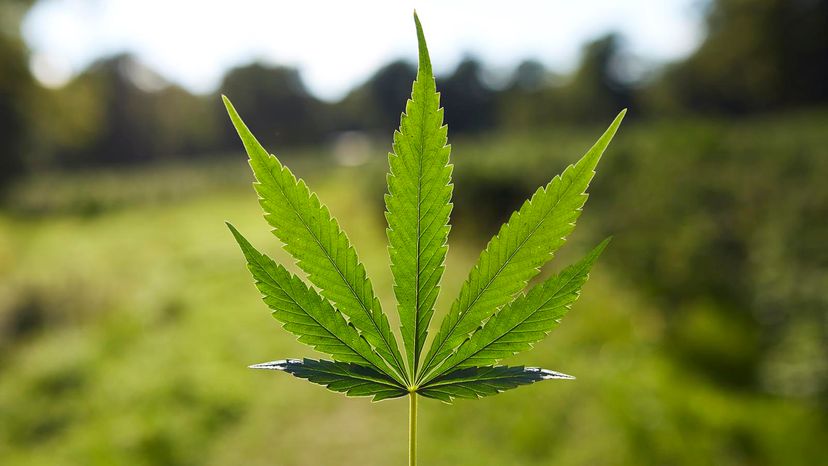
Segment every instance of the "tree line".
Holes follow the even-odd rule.
[[[279,147],[320,143],[343,131],[360,131],[385,135],[396,126],[416,70],[412,63],[399,59],[383,67],[337,102],[322,101],[307,90],[297,69],[256,63],[230,70],[214,95],[193,95],[181,87],[170,84],[129,54],[101,59],[60,89],[39,88],[28,72],[26,50],[14,21],[6,21],[0,33],[0,138],[5,142],[0,163],[0,184],[25,170],[147,163],[172,158],[187,158],[232,151],[238,146],[224,116],[217,93],[230,94],[256,134],[268,145]],[[828,93],[828,1],[744,0],[717,0],[708,5],[705,40],[690,57],[641,76],[630,76],[631,61],[620,37],[612,33],[585,45],[579,67],[569,76],[557,75],[531,59],[523,62],[495,86],[481,62],[468,56],[450,74],[437,77],[452,134],[542,127],[553,123],[586,124],[604,120],[622,107],[631,107],[632,117],[641,119],[689,114],[737,116],[827,104]],[[0,0],[0,12],[7,18],[20,18],[32,2],[25,0]]]

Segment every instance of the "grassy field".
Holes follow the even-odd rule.
[[[406,401],[392,400],[376,404],[331,393],[283,374],[247,370],[248,363],[314,354],[277,325],[258,296],[223,220],[230,220],[255,244],[287,264],[288,260],[261,217],[244,163],[239,159],[199,167],[165,167],[120,174],[106,172],[44,177],[28,184],[18,194],[18,204],[0,216],[0,465],[191,465],[401,465],[406,454]],[[509,361],[541,366],[576,375],[578,380],[545,382],[479,401],[460,401],[450,407],[427,399],[421,406],[420,462],[425,465],[572,465],[711,464],[726,465],[825,464],[826,416],[818,398],[787,395],[724,384],[672,354],[668,304],[632,279],[617,259],[596,267],[580,301],[558,330],[531,352]],[[350,236],[392,321],[395,317],[381,206],[375,182],[360,184],[358,168],[315,169],[315,163],[289,160],[319,193]],[[440,318],[477,256],[481,242],[476,223],[466,220],[454,231],[436,320]],[[606,229],[588,203],[578,231],[554,263],[556,269],[587,247]],[[740,339],[701,320],[695,328],[708,341]],[[475,206],[463,196],[457,207],[467,220]],[[369,170],[381,179],[381,163]],[[493,146],[485,141],[471,149]],[[571,161],[585,146],[568,155]],[[561,147],[579,147],[580,140]],[[458,171],[471,163],[459,161]]]

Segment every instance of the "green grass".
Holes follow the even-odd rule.
[[[206,464],[289,465],[394,465],[407,453],[406,430],[398,426],[408,407],[406,399],[376,403],[334,395],[286,375],[246,369],[246,365],[274,358],[307,355],[309,350],[279,328],[259,298],[223,220],[232,220],[258,246],[284,264],[289,262],[259,214],[242,158],[185,173],[202,181],[180,188],[180,167],[153,169],[130,175],[107,174],[107,178],[140,185],[136,195],[86,212],[59,196],[38,203],[52,207],[27,209],[23,202],[0,216],[0,465]],[[727,465],[820,464],[828,421],[815,399],[724,384],[672,354],[671,309],[626,273],[621,260],[598,264],[583,295],[562,326],[530,353],[511,362],[543,366],[578,376],[577,381],[540,384],[480,401],[444,406],[430,400],[420,401],[420,462],[429,465],[723,464]],[[299,175],[311,174],[310,184],[330,206],[357,249],[386,309],[393,309],[381,201],[375,189],[353,184],[355,169],[341,168],[321,174],[309,163],[296,169]],[[470,226],[453,236],[436,320],[440,319],[475,259],[479,244]],[[701,342],[731,341],[730,333],[720,333],[721,309],[698,301],[687,325]],[[600,209],[587,209],[572,243],[564,247],[560,264],[582,252],[591,237],[604,233]],[[101,188],[91,176],[53,178],[50,184],[93,200],[109,188]],[[454,145],[457,153],[504,145],[461,143]],[[605,169],[596,182],[609,184],[615,174]],[[460,211],[473,209],[468,200],[461,199]],[[366,196],[375,208],[362,208]]]

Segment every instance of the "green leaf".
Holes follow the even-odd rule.
[[[376,400],[411,395],[411,414],[416,416],[416,393],[450,403],[457,398],[479,398],[547,379],[573,379],[569,375],[538,368],[498,366],[500,360],[532,347],[554,329],[576,301],[592,267],[609,240],[603,242],[581,260],[521,294],[528,283],[552,257],[575,227],[598,163],[626,113],[622,111],[592,148],[578,161],[533,194],[487,244],[441,324],[427,353],[423,351],[445,267],[453,187],[447,131],[422,27],[415,13],[419,50],[419,69],[389,155],[388,193],[385,197],[389,254],[405,352],[403,357],[366,273],[345,233],[313,192],[255,139],[225,96],[224,103],[246,149],[256,180],[254,184],[267,221],[315,289],[257,250],[228,223],[246,257],[257,286],[276,318],[303,342],[333,357],[333,361],[308,359],[275,361],[250,367],[284,371],[351,396],[372,396]],[[417,417],[411,417],[412,446]]]
[[[242,250],[255,281],[256,286],[262,294],[264,302],[272,309],[274,318],[281,322],[284,328],[298,337],[299,341],[309,345],[318,351],[328,354],[338,361],[370,365],[394,378],[395,374],[381,358],[376,354],[365,340],[327,300],[318,295],[316,291],[308,287],[297,277],[271,259],[254,248],[229,222],[228,226]]]
[[[274,228],[273,232],[284,244],[285,249],[297,260],[297,265],[306,272],[309,280],[320,289],[321,294],[335,304],[375,349],[404,380],[406,376],[404,365],[396,340],[365,271],[348,239],[328,210],[308,188],[304,181],[300,180],[274,156],[267,153],[245,125],[228,99],[223,97],[228,112],[249,156],[249,161],[258,182],[254,184],[267,220]]]
[[[594,169],[625,115],[623,110],[592,148],[574,165],[569,166],[561,175],[557,176],[547,185],[539,189],[501,228],[482,253],[463,286],[458,297],[445,317],[426,357],[422,373],[425,376],[452,353],[478,326],[498,309],[512,300],[513,296],[525,287],[528,281],[539,272],[541,266],[552,258],[553,253],[563,244],[567,235],[572,231],[587,197],[586,190],[594,174]]]
[[[450,403],[456,398],[476,399],[497,394],[510,389],[544,380],[557,379],[574,379],[574,377],[557,372],[539,368],[518,366],[489,366],[485,367],[471,367],[457,370],[441,376],[417,390],[420,395]]]
[[[403,340],[407,355],[410,377],[413,381],[439,290],[447,249],[452,190],[451,179],[452,167],[449,163],[450,146],[447,146],[447,127],[443,125],[443,114],[421,25],[415,14],[419,46],[419,70],[412,89],[412,95],[401,118],[400,129],[394,133],[393,152],[389,154],[388,193],[385,197],[388,226],[389,252]]]
[[[609,238],[601,243],[580,261],[572,265],[533,288],[526,294],[519,297],[494,315],[429,377],[433,378],[455,367],[483,366],[497,364],[500,360],[531,348],[559,325],[560,320],[570,309],[579,296],[581,288],[588,278],[591,267],[609,243]]]
[[[344,393],[348,396],[373,396],[373,402],[407,395],[408,391],[387,376],[370,368],[348,363],[322,360],[307,359],[289,359],[252,365],[251,368],[283,371],[317,384],[325,386],[332,391]]]

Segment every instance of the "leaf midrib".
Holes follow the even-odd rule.
[[[454,380],[445,380],[432,383],[428,383],[421,387],[423,390],[452,385],[459,385],[469,383],[483,382],[491,380],[508,380],[517,378],[525,372],[517,374],[510,374],[502,376],[493,375],[490,369],[487,373],[478,378],[466,377]]]
[[[413,367],[411,371],[411,376],[414,380],[418,376],[420,350],[419,339],[420,295],[420,276],[421,272],[420,268],[421,242],[421,225],[423,220],[421,216],[422,200],[423,158],[425,157],[426,133],[425,129],[427,121],[427,110],[424,105],[421,113],[420,124],[421,122],[420,141],[420,155],[418,159],[417,207],[417,216],[416,271],[415,278],[414,323],[413,327],[414,333],[413,349],[414,353]]]
[[[393,388],[396,390],[400,390],[404,391],[406,388],[400,385],[395,385],[387,380],[370,378],[370,376],[368,376],[348,371],[325,371],[321,369],[313,369],[306,365],[302,362],[303,367],[305,367],[308,372],[312,372],[314,374],[308,373],[308,378],[313,375],[333,375],[350,377],[354,379],[371,383],[375,383]],[[327,381],[326,385],[332,383]]]

